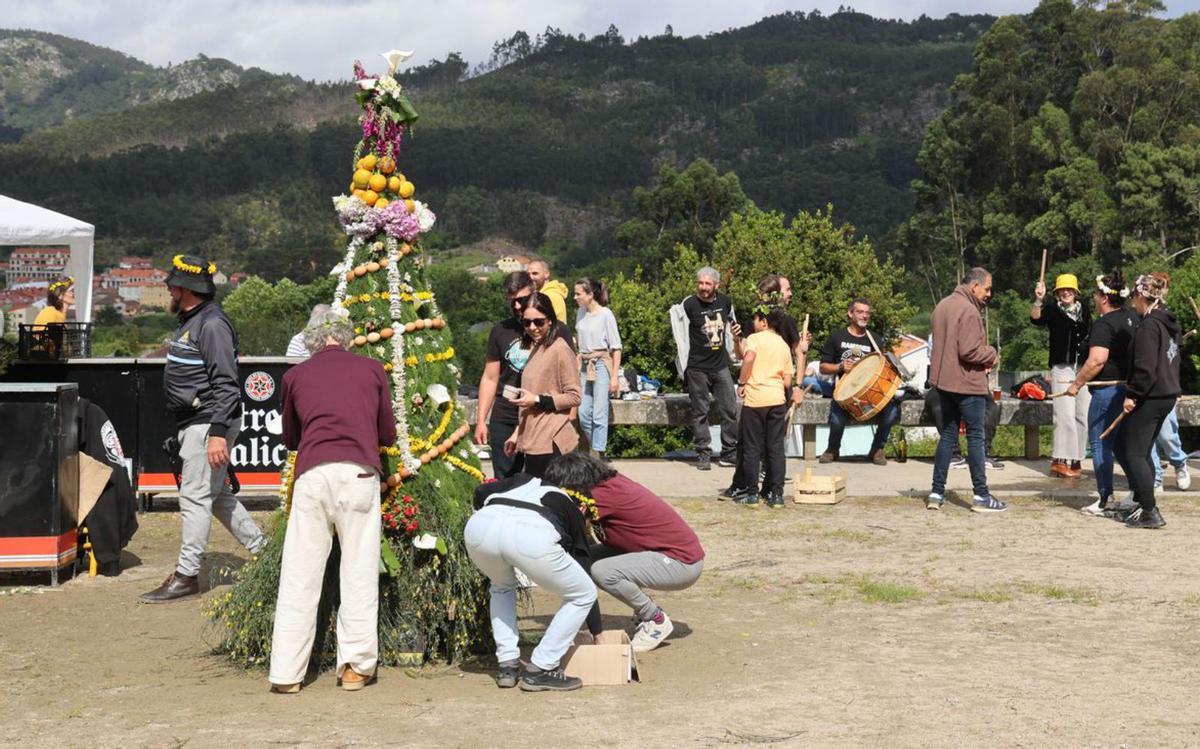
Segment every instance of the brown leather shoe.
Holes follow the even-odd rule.
[[[826,464],[834,462],[839,458],[838,453],[827,450],[819,456],[819,463]]]
[[[1069,478],[1075,478],[1079,476],[1081,472],[1079,474],[1073,473],[1067,463],[1060,461],[1053,461],[1050,468],[1050,476],[1054,477]]]
[[[273,693],[282,694],[294,694],[299,692],[301,688],[301,683],[285,684],[276,684],[272,683],[269,690]]]
[[[173,572],[164,581],[159,587],[154,590],[139,596],[139,602],[155,604],[168,602],[199,594],[200,588],[197,576],[188,576]]]
[[[344,670],[338,682],[345,691],[355,691],[360,690],[376,681],[376,675],[365,676],[357,672],[351,667],[344,668]]]
[[[887,461],[884,455],[884,451],[880,449],[871,454],[870,458],[872,463],[879,466],[887,466]]]

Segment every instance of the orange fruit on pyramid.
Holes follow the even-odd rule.
[[[361,199],[365,199],[365,191],[361,189],[357,189],[353,191],[354,197]]]
[[[396,165],[395,160],[389,157],[383,157],[379,163],[379,170],[385,175],[389,175],[395,171]]]
[[[400,192],[399,191],[403,181],[399,176],[391,176],[387,181],[387,188],[394,193]]]
[[[415,187],[412,182],[404,181],[397,192],[403,198],[409,198],[415,192]]]
[[[405,199],[404,202],[409,212],[411,213],[415,211],[415,204],[413,200],[409,199]]]
[[[378,162],[377,157],[373,154],[369,154],[361,158],[359,165],[361,169],[374,170]]]
[[[377,173],[372,175],[369,181],[369,185],[372,190],[378,193],[383,191],[387,186],[387,178],[381,174]]]
[[[376,201],[374,207],[381,209],[385,208],[390,202],[387,198],[383,197],[379,197]]]
[[[361,168],[354,172],[353,178],[354,184],[360,188],[366,188],[369,184],[372,175],[370,171]]]
[[[364,195],[362,196],[362,200],[369,206],[375,205],[379,197],[375,191],[371,190],[366,190]]]
[[[357,188],[356,184],[352,181],[349,184],[348,191],[350,194],[354,194],[353,193]]]

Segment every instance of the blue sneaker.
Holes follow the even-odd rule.
[[[733,498],[732,502],[738,505],[756,508],[760,506],[760,498],[756,492],[744,490],[744,492]]]
[[[977,512],[1002,512],[1007,509],[1007,505],[989,494],[984,496],[974,495],[974,502],[972,507],[972,511]]]
[[[934,492],[930,492],[925,501],[925,507],[927,510],[940,511],[944,503],[944,495]]]

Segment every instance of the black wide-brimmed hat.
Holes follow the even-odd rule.
[[[200,294],[210,295],[215,293],[215,286],[212,275],[217,271],[214,263],[192,255],[176,255],[173,259],[171,269],[166,280],[167,285],[185,288]]]

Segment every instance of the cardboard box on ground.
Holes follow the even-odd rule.
[[[606,630],[599,635],[605,644],[593,644],[590,635],[581,632],[576,638],[576,644],[569,649],[563,660],[564,671],[566,675],[580,678],[585,686],[612,685],[621,685],[640,680],[638,664],[628,634],[619,630]]]

